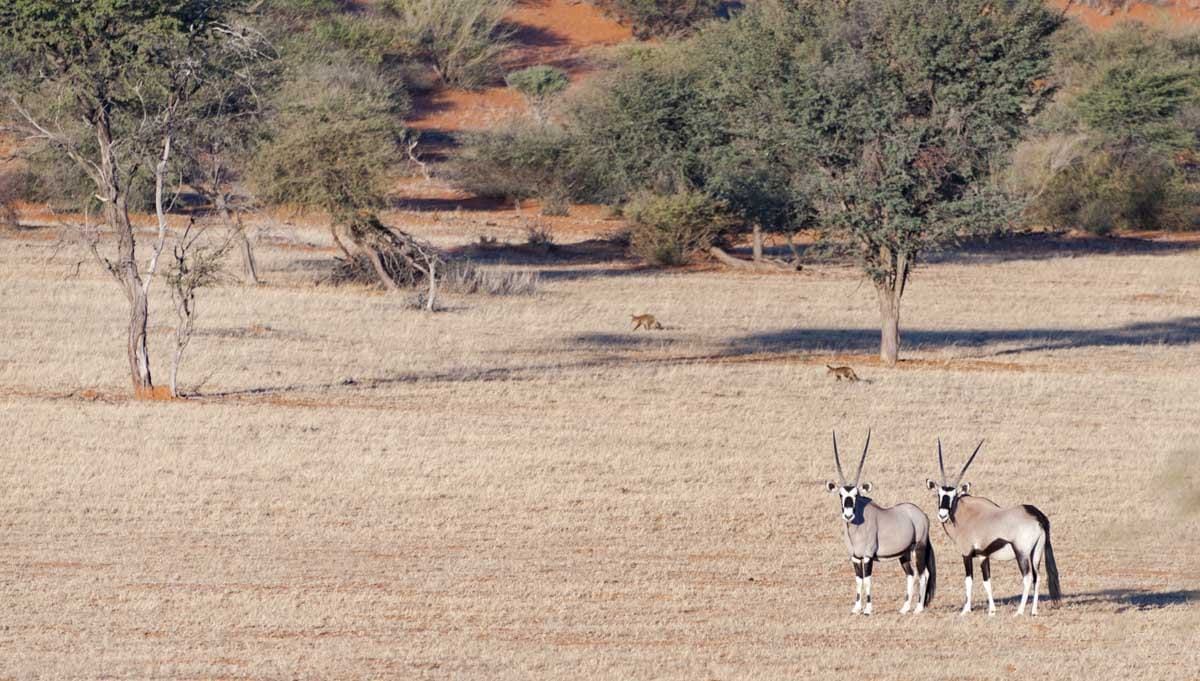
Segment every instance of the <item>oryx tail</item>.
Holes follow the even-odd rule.
[[[1033,505],[1024,505],[1024,509],[1036,518],[1044,534],[1044,551],[1046,572],[1048,579],[1049,598],[1057,602],[1062,596],[1058,570],[1052,549],[1049,518]]]

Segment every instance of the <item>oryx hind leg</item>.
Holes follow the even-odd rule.
[[[1033,554],[1031,561],[1032,581],[1032,595],[1031,616],[1038,616],[1038,601],[1040,582],[1039,568],[1041,564],[1044,551],[1045,535],[1043,534],[1038,540],[1034,547]]]
[[[984,588],[988,601],[988,615],[994,615],[996,610],[990,578],[991,577],[990,566],[990,562],[989,558],[985,556],[981,561],[981,572]]]
[[[1015,553],[1018,566],[1022,575],[1022,596],[1017,610],[1013,616],[1019,616],[1023,615],[1031,586],[1034,580],[1034,571],[1030,555],[1019,550]]]
[[[906,576],[906,599],[899,612],[906,615],[912,608],[912,603],[914,587],[914,583],[916,576],[911,555],[916,551],[911,551],[901,555],[900,560],[901,566]]]

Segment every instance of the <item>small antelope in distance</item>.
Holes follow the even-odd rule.
[[[855,382],[860,380],[852,368],[848,366],[843,366],[835,367],[827,364],[828,373],[834,375],[837,381],[841,381],[844,378],[851,382]]]
[[[906,600],[900,610],[901,615],[908,613],[912,607],[914,580],[919,574],[920,584],[915,612],[920,614],[932,600],[936,587],[936,566],[933,548],[929,540],[929,519],[918,507],[910,503],[902,503],[890,508],[881,507],[864,495],[873,489],[870,483],[860,484],[861,474],[869,446],[870,434],[868,430],[867,439],[853,483],[848,483],[842,470],[835,432],[833,436],[834,455],[840,484],[828,480],[826,484],[828,492],[839,494],[845,541],[855,573],[856,597],[852,613],[872,614],[871,589],[872,566],[876,560],[899,559],[906,576]]]
[[[990,580],[990,560],[1016,560],[1022,576],[1023,593],[1015,616],[1023,615],[1031,585],[1033,592],[1031,615],[1038,614],[1039,566],[1044,554],[1050,599],[1057,600],[1061,597],[1059,575],[1050,540],[1050,523],[1045,514],[1031,504],[1003,508],[988,499],[969,495],[970,483],[959,484],[982,445],[981,441],[951,485],[947,483],[939,437],[938,444],[938,459],[941,478],[941,485],[927,478],[928,489],[938,492],[938,517],[947,534],[962,554],[965,572],[965,587],[966,599],[961,614],[966,615],[972,608],[973,559],[980,557],[984,588],[988,599],[988,614],[993,615],[996,611]]]
[[[663,330],[663,327],[653,314],[642,314],[640,315],[631,315],[634,324],[632,330],[643,328],[647,330]]]

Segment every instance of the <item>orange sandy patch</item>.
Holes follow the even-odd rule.
[[[1160,5],[1145,3],[1135,3],[1125,8],[1106,11],[1100,8],[1085,6],[1071,0],[1051,0],[1051,5],[1061,9],[1069,5],[1067,15],[1076,18],[1090,28],[1098,30],[1108,30],[1125,21],[1132,20],[1162,28],[1193,28],[1200,27],[1200,5],[1193,7],[1190,0],[1178,1],[1169,5]]]

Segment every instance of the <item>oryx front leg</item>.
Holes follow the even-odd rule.
[[[851,561],[855,572],[855,586],[856,584],[855,601],[852,610],[852,614],[857,614],[861,612],[862,608],[863,580],[863,574],[861,562],[859,559],[851,557]]]
[[[872,573],[873,559],[865,556],[862,560],[863,577],[865,600],[865,604],[862,611],[862,615],[871,615],[873,611],[871,592],[871,577]]]
[[[905,573],[906,577],[906,599],[899,612],[906,615],[911,609],[912,603],[915,577],[915,573],[909,555],[906,554],[901,557],[901,566]]]
[[[984,589],[988,600],[988,615],[991,616],[995,614],[996,609],[994,601],[992,588],[990,580],[990,562],[989,558],[985,557],[981,561],[981,571]]]
[[[971,611],[972,605],[973,569],[973,558],[965,555],[963,558],[965,574],[964,584],[965,594],[965,602],[960,615],[966,615]]]

